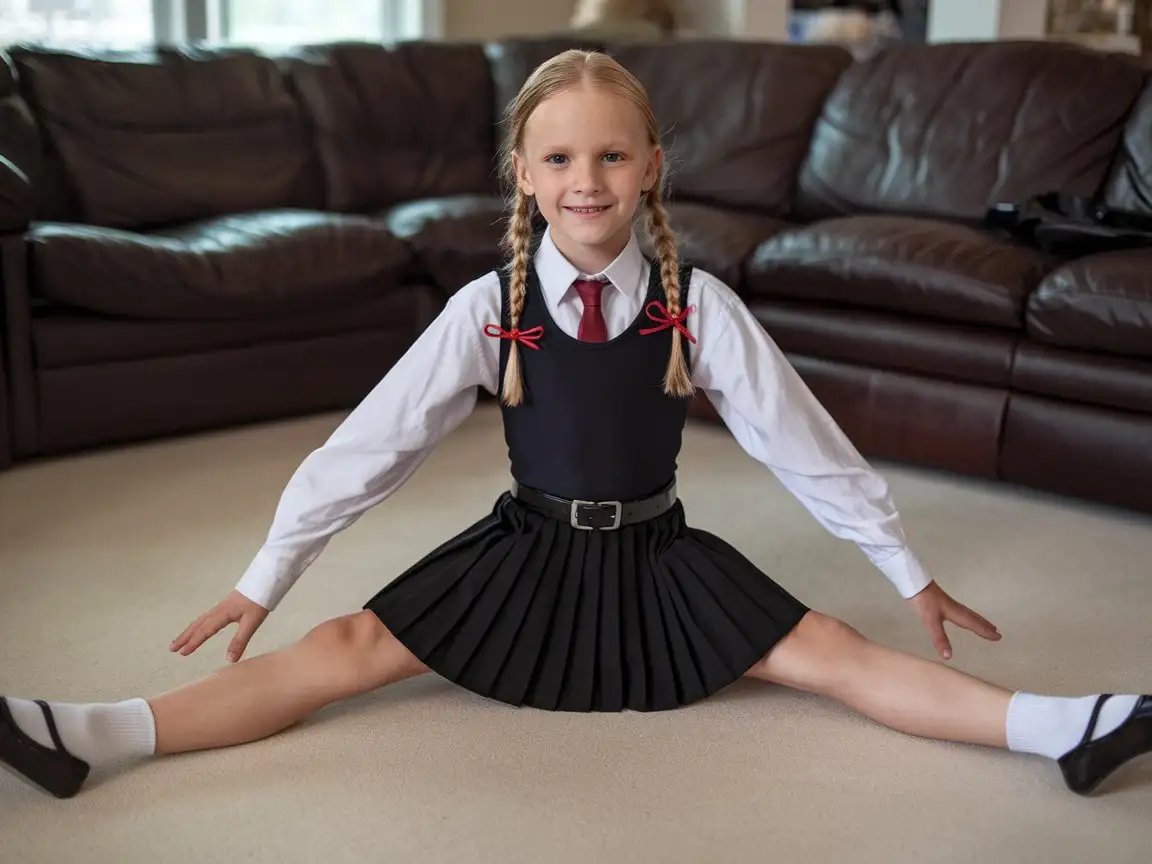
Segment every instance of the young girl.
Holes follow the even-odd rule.
[[[1068,787],[1085,794],[1127,760],[1152,749],[1152,696],[1062,698],[1004,691],[946,666],[874,645],[846,624],[806,608],[722,539],[688,525],[673,479],[690,394],[705,391],[743,448],[771,469],[833,535],[855,541],[920,616],[943,659],[951,657],[945,620],[995,640],[997,629],[932,583],[907,547],[885,483],[858,455],[734,293],[711,274],[681,266],[661,195],[662,157],[656,123],[641,84],[605,54],[567,52],[536,69],[510,110],[504,166],[515,189],[507,235],[510,265],[468,284],[325,445],[308,456],[286,487],[267,540],[234,592],[188,627],[170,646],[186,656],[231,622],[238,624],[223,670],[155,698],[89,705],[0,698],[0,762],[60,798],[78,793],[91,767],[115,760],[242,744],[282,731],[326,704],[430,671],[479,694],[514,705],[565,711],[662,711],[692,704],[747,676],[827,695],[895,729],[911,734],[1010,749],[1057,759]],[[359,613],[322,623],[290,648],[239,662],[253,634],[332,536],[405,483],[434,445],[472,412],[480,387],[500,394],[514,484],[485,516],[385,586]],[[638,211],[645,216],[657,255],[653,263],[643,257],[632,225]],[[542,237],[531,233],[534,208],[549,224]]]

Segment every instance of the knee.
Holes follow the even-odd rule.
[[[817,692],[829,692],[835,690],[842,676],[850,673],[850,660],[866,640],[858,631],[843,621],[834,617],[810,611],[803,618],[796,628],[746,674],[753,677]]]
[[[824,652],[838,653],[848,646],[865,639],[855,628],[838,618],[810,611],[802,621],[798,629],[803,630],[802,637]]]
[[[342,679],[349,689],[356,690],[408,677],[428,671],[395,637],[371,611],[363,611],[326,621],[309,632],[303,641],[328,663],[325,674],[328,679]]]

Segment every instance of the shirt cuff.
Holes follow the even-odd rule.
[[[269,555],[265,549],[260,551],[236,586],[236,590],[244,596],[270,611],[274,610],[293,585],[295,580],[284,573],[284,566]]]
[[[930,584],[932,580],[912,551],[908,548],[904,548],[886,560],[876,565],[893,584],[904,599],[908,599],[919,593]]]

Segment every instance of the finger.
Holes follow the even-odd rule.
[[[170,645],[170,651],[176,651],[183,646],[208,615],[208,613],[204,613],[199,616],[190,624],[185,629]]]
[[[213,616],[201,624],[194,633],[187,644],[180,652],[185,655],[190,654],[196,650],[206,641],[214,635],[228,623],[227,618],[221,617]]]
[[[981,615],[966,607],[960,606],[955,616],[951,618],[957,624],[989,640],[994,641],[1000,639],[1001,635],[995,626]]]
[[[230,643],[227,656],[228,662],[236,662],[241,658],[252,636],[260,625],[261,621],[257,616],[249,614],[242,617],[236,633]]]
[[[940,657],[946,660],[951,658],[952,652],[951,645],[943,625],[943,619],[934,621],[930,631],[934,645]]]

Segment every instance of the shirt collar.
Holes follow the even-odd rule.
[[[544,295],[550,305],[556,306],[564,299],[576,279],[605,279],[622,295],[632,295],[646,288],[643,284],[645,260],[634,231],[626,247],[615,260],[598,273],[584,274],[565,258],[553,241],[549,228],[545,232],[535,256],[535,265]]]

